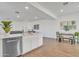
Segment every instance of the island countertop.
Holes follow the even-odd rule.
[[[5,35],[0,35],[0,39],[5,38],[9,38],[13,37],[24,36],[21,34],[11,34],[7,35],[3,34]]]

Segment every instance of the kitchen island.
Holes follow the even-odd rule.
[[[41,34],[39,33],[25,33],[23,34],[17,34],[5,35],[7,36],[3,35],[0,35],[0,57],[15,57],[21,55],[22,55],[29,52],[29,51],[33,51],[32,50],[37,48],[43,45],[43,38]]]

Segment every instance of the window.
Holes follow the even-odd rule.
[[[34,27],[35,30],[39,30],[39,24],[35,24]]]

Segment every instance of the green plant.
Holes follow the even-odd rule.
[[[79,36],[79,32],[75,32],[75,36]]]
[[[12,21],[1,21],[1,22],[3,25],[3,27],[2,27],[5,32],[8,33],[11,29],[11,25]]]

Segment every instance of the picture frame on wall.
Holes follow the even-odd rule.
[[[77,29],[76,28],[76,21],[72,20],[73,21],[61,21],[60,24],[60,28],[66,31],[73,30]]]

